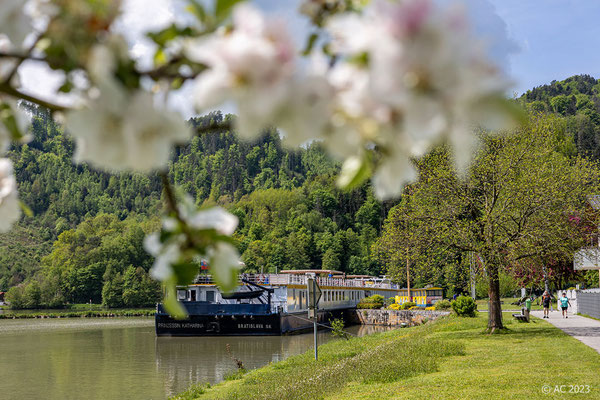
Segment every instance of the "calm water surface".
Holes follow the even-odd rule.
[[[162,399],[186,389],[191,384],[201,382],[217,382],[237,368],[225,348],[229,343],[232,355],[243,361],[246,367],[251,369],[312,349],[313,338],[311,334],[276,337],[230,337],[156,338],[154,331],[154,318],[72,319],[0,320],[0,399],[155,399]],[[359,335],[375,332],[375,327],[355,326],[346,330]],[[319,332],[320,344],[332,339],[331,333]]]

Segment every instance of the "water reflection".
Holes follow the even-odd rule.
[[[77,319],[59,320],[0,320],[0,399],[44,398],[49,399],[160,399],[184,390],[192,383],[221,381],[224,376],[237,368],[226,349],[226,344],[230,346],[231,354],[242,361],[249,370],[312,349],[313,339],[311,334],[277,337],[213,337],[171,338],[154,336],[153,319],[143,318],[103,319]],[[363,335],[375,331],[374,327],[357,327],[347,328],[354,334]],[[332,339],[331,333],[319,332],[319,342],[323,343]]]
[[[260,367],[272,362],[280,361],[292,355],[300,354],[313,349],[313,335],[309,334],[282,336],[239,337],[157,337],[155,342],[157,371],[163,376],[166,394],[174,394],[189,386],[189,382],[208,382],[213,383],[222,381],[226,375],[236,370],[236,364],[232,356],[242,361],[246,369],[252,369]],[[346,329],[350,333],[360,336],[389,329],[385,327],[367,326],[353,326]],[[319,345],[333,339],[331,332],[319,331],[318,336]],[[229,344],[230,353],[226,350]]]

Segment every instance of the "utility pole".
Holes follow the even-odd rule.
[[[313,319],[314,331],[314,348],[315,360],[318,361],[317,325],[318,326],[317,320],[318,312],[318,303],[321,297],[322,293],[317,281],[316,276],[307,277],[308,309],[308,317]]]
[[[412,300],[412,298],[410,288],[410,281],[409,262],[409,248],[407,245],[406,252],[406,263],[407,281],[408,297],[408,301],[411,302]]]
[[[476,290],[475,277],[474,258],[474,252],[470,252],[470,258],[469,256],[470,266],[470,274],[471,292],[471,296],[475,301],[476,297]]]

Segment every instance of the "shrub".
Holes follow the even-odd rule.
[[[414,302],[406,302],[402,304],[401,307],[402,310],[407,310],[411,308],[412,307],[416,306],[416,303]]]
[[[25,308],[24,289],[23,285],[11,287],[8,291],[5,296],[6,300],[9,304],[11,309],[21,309]]]
[[[243,376],[247,371],[244,369],[237,369],[225,375],[224,378],[225,381],[229,381],[241,379]],[[199,393],[203,395],[204,392]]]
[[[330,320],[331,327],[333,336],[338,337],[345,338],[343,339],[350,340],[346,331],[344,331],[345,324],[343,319],[332,319],[334,320]]]
[[[395,297],[392,297],[384,299],[384,305],[386,308],[396,303]]]
[[[38,282],[34,280],[27,284],[24,289],[23,294],[24,307],[30,309],[35,309],[41,307],[41,290]]]
[[[384,300],[383,296],[379,295],[372,295],[374,296],[367,297],[363,299],[357,304],[357,308],[360,309],[378,309],[382,308],[384,304]]]
[[[451,303],[452,310],[459,316],[464,317],[475,317],[477,308],[475,301],[471,297],[463,296],[459,296],[456,300]]]
[[[435,303],[434,309],[437,310],[447,310],[451,308],[451,305],[450,301],[446,300],[440,300]]]
[[[394,304],[390,304],[387,308],[391,310],[399,310],[401,309],[401,305],[397,303],[392,303]]]

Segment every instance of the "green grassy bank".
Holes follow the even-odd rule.
[[[450,317],[420,327],[397,330],[349,340],[337,340],[319,347],[321,360],[315,362],[311,351],[247,373],[211,387],[199,385],[173,398],[178,400],[201,399],[337,399],[341,400],[374,399],[538,399],[557,398],[600,399],[600,380],[597,373],[600,369],[600,354],[542,320],[536,319],[527,324],[513,322],[508,313],[504,320],[511,332],[493,335],[482,334],[486,324],[486,314],[470,319]],[[544,393],[547,389],[567,392]],[[567,393],[578,390],[586,393]],[[569,385],[585,385],[577,388]]]
[[[502,310],[521,310],[522,306],[511,304],[519,299],[517,298],[501,298],[501,302],[502,302],[501,306]],[[487,311],[489,308],[489,299],[480,299],[476,301],[478,310],[483,311]],[[532,304],[531,310],[542,310],[543,308],[541,304],[538,304],[540,299],[536,299]],[[556,309],[556,301],[553,302],[554,309]]]
[[[20,319],[43,318],[87,318],[95,317],[99,318],[122,317],[154,316],[155,312],[155,309],[116,309],[114,310],[69,311],[51,312],[38,311],[32,312],[8,312],[0,314],[0,319]]]

